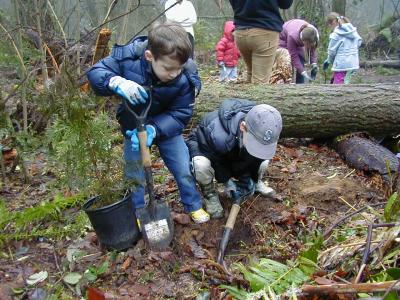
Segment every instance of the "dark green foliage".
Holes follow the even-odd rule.
[[[249,282],[250,287],[250,291],[230,286],[221,286],[227,289],[229,293],[237,299],[246,299],[258,292],[281,294],[288,290],[289,288],[299,286],[310,279],[311,276],[317,267],[316,265],[318,252],[322,245],[323,240],[321,236],[315,236],[308,249],[300,253],[299,257],[294,261],[288,261],[284,264],[273,260],[262,258],[257,262],[252,263],[247,267],[240,263],[234,265],[243,274],[245,279]]]

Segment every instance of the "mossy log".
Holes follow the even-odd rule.
[[[274,106],[281,112],[283,120],[283,129],[281,137],[304,137],[323,138],[332,137],[347,133],[364,131],[374,135],[392,135],[400,133],[400,86],[387,84],[331,85],[314,84],[306,85],[266,85],[232,84],[224,85],[204,82],[205,87],[196,100],[196,107],[193,121],[195,125],[206,112],[216,109],[223,100],[229,98],[243,98],[252,100],[259,104],[264,103]]]

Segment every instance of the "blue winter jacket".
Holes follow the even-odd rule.
[[[201,83],[195,63],[190,59],[185,65],[181,74],[169,82],[165,83],[161,82],[156,76],[153,71],[150,63],[144,58],[144,52],[147,47],[147,37],[141,36],[134,39],[130,44],[124,45],[115,45],[110,55],[97,63],[88,71],[87,76],[92,88],[97,95],[108,96],[115,94],[108,86],[110,78],[117,75],[129,80],[131,80],[145,87],[149,88],[152,95],[152,104],[149,111],[146,124],[150,124],[155,127],[157,135],[157,139],[163,139],[181,134],[192,116],[195,97],[195,90],[200,91]],[[132,130],[137,126],[133,117],[126,109],[122,103],[117,110],[117,117],[124,135],[127,130]],[[141,109],[141,107],[134,107],[136,111]]]
[[[362,40],[355,27],[350,23],[345,23],[340,26],[337,26],[334,30],[330,35],[328,50],[328,59],[330,63],[333,63],[332,67],[332,71],[347,71],[352,70],[359,69],[359,57],[358,50],[361,45]]]
[[[205,156],[210,160],[215,173],[215,177],[218,182],[224,183],[232,177],[238,178],[242,176],[251,176],[254,180],[258,180],[258,170],[262,160],[248,154],[242,143],[241,134],[239,125],[244,119],[249,110],[256,104],[250,100],[233,98],[224,100],[221,104],[218,110],[213,111],[206,114],[199,123],[197,127],[192,130],[186,141],[189,151],[191,157],[198,156]]]

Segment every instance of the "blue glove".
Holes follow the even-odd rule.
[[[326,58],[323,64],[323,69],[325,72],[328,68],[330,64],[329,60],[327,59]]]
[[[218,66],[222,67],[226,66],[225,65],[223,61],[219,61],[218,64]]]
[[[311,71],[310,74],[313,81],[314,79],[315,81],[316,77],[318,71],[318,67],[316,63],[314,63],[313,62]]]
[[[119,76],[115,76],[110,79],[109,84],[109,88],[115,92],[115,93],[129,101],[133,106],[137,105],[141,103],[145,104],[148,98],[148,95],[144,88],[140,85],[133,81],[124,78]]]
[[[237,191],[237,187],[234,181],[230,179],[223,185],[225,185],[224,190],[224,194],[225,192],[226,196],[231,197],[233,193]]]
[[[254,194],[255,188],[255,184],[251,177],[247,176],[242,176],[244,177],[240,177],[238,181],[236,183],[237,191],[240,193],[241,197],[246,196],[250,196]]]
[[[128,130],[126,131],[126,135],[131,139],[132,145],[132,149],[134,152],[139,151],[140,147],[139,141],[137,133],[137,129],[136,128],[133,130]],[[152,145],[153,141],[156,136],[156,131],[153,125],[147,125],[145,126],[147,134],[147,139],[146,143],[147,147],[150,147]]]

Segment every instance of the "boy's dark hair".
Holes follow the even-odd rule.
[[[148,37],[148,50],[150,50],[156,60],[162,56],[168,56],[172,58],[176,59],[182,64],[186,63],[189,58],[191,54],[191,44],[188,37],[187,33],[181,25],[175,22],[168,22],[154,24],[149,32]]]

